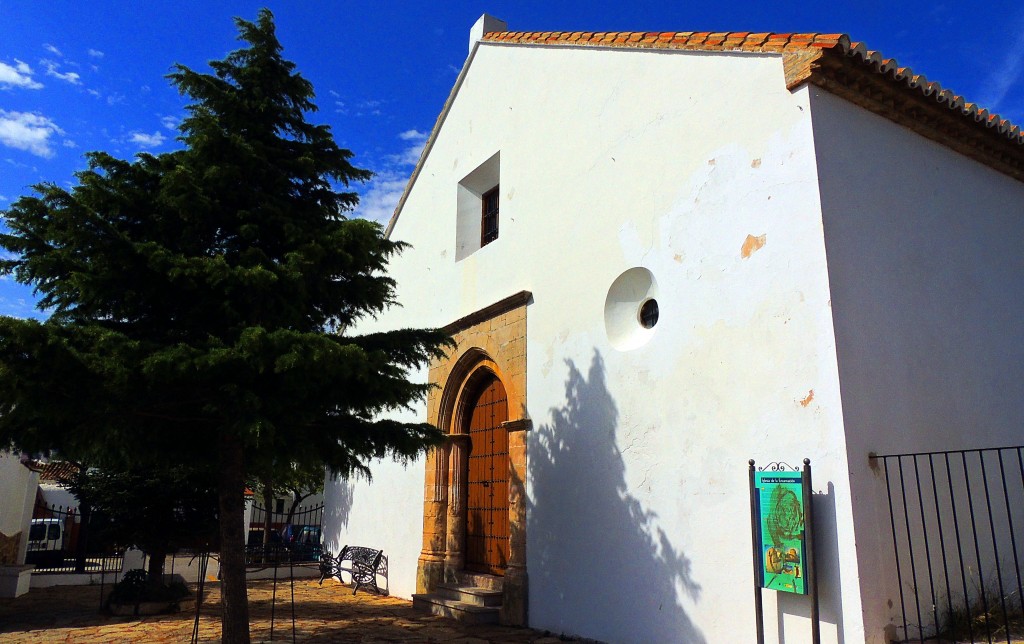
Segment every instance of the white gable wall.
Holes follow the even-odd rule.
[[[872,624],[901,623],[883,470],[871,468],[868,453],[888,454],[1020,445],[1024,416],[1024,257],[1019,246],[1024,236],[1024,184],[823,91],[815,90],[812,100],[822,202],[857,530],[859,566],[867,577],[890,585],[864,584],[865,619]],[[918,545],[919,582],[924,579],[922,544]]]
[[[529,435],[527,544],[530,626],[613,641],[753,641],[754,625],[746,460],[813,460],[823,541],[836,545],[821,554],[823,641],[863,641],[853,539],[837,371],[807,90],[786,91],[780,57],[764,55],[557,48],[481,45],[391,236],[414,245],[392,264],[402,306],[381,320],[384,326],[443,325],[521,290],[529,290],[527,405],[534,427]],[[423,472],[421,467],[379,469],[374,486],[331,487],[326,498],[350,498],[348,523],[334,528],[346,543],[371,540],[392,555],[391,584],[397,595],[414,585],[415,565],[396,566],[394,553],[401,549],[415,559],[421,547]],[[628,352],[614,349],[605,333],[604,306],[609,287],[621,273],[638,265],[650,270],[658,284],[661,317],[649,342]],[[454,259],[458,182],[498,151],[501,155],[500,238],[457,263]],[[782,632],[787,642],[809,641],[808,600],[765,593],[769,642]]]

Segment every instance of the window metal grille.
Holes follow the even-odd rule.
[[[481,246],[485,245],[498,238],[498,231],[499,195],[499,187],[495,186],[494,188],[483,195],[482,200],[481,241]]]

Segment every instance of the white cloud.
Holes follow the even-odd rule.
[[[1024,73],[1024,15],[1014,23],[1021,28],[1016,29],[1017,36],[999,67],[987,78],[983,86],[981,105],[993,111],[1003,109],[1001,105],[1009,92],[1016,86]]]
[[[414,166],[418,161],[429,134],[415,129],[411,129],[403,132],[398,135],[399,139],[409,142],[409,146],[404,149],[400,154],[389,157],[389,160],[403,166]]]
[[[408,143],[400,153],[386,157],[386,167],[377,170],[367,189],[360,196],[360,203],[353,216],[369,219],[386,226],[403,193],[408,180],[409,168],[417,163],[430,133],[412,129],[408,129],[398,134],[397,138]]]
[[[132,132],[129,141],[146,148],[159,146],[164,143],[166,137],[158,131],[157,131],[152,134],[148,134],[140,132]]]
[[[68,139],[66,139],[62,141],[62,143],[63,147],[70,148],[78,148],[77,144],[73,141]]]
[[[0,195],[0,202],[5,202],[9,201],[9,198],[4,195]]]
[[[16,284],[9,276],[4,280],[4,285],[0,293],[0,314],[21,319],[32,318],[38,319],[46,317],[51,311],[41,312],[36,308],[34,299],[31,293],[31,287]]]
[[[364,100],[357,103],[355,106],[356,111],[355,116],[359,117],[368,115],[373,116],[379,116],[382,111],[378,108],[382,105],[382,101],[378,100]]]
[[[39,89],[44,86],[32,78],[33,71],[28,64],[16,59],[14,67],[0,61],[0,89],[6,89],[12,87],[19,87],[29,89]]]
[[[424,142],[429,134],[415,129],[411,129],[403,132],[397,136],[402,140]]]
[[[377,173],[375,177],[370,181],[368,189],[360,195],[360,202],[352,216],[372,220],[386,226],[395,209],[404,190],[408,179],[405,175],[392,170]]]
[[[97,58],[104,58],[104,52],[91,48],[86,51],[90,57]]]
[[[81,84],[80,75],[74,72],[60,73],[62,72],[57,71],[59,68],[59,64],[49,60],[44,59],[40,60],[40,64],[46,67],[46,74],[75,85]]]
[[[54,55],[60,57],[64,57],[61,51],[53,45],[48,43],[43,45],[44,49]]]
[[[161,118],[161,123],[164,128],[171,130],[177,130],[179,122],[179,118],[172,116],[165,116]]]
[[[34,155],[46,158],[54,157],[54,152],[51,146],[50,137],[55,134],[60,135],[64,133],[53,121],[41,114],[0,110],[0,143],[9,147],[26,151]]]
[[[87,89],[86,91],[91,95],[95,97],[100,97],[101,93],[97,90],[93,89]]]

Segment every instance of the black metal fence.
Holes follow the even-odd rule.
[[[252,504],[246,551],[246,560],[248,565],[270,565],[287,562],[312,562],[319,561],[321,552],[322,526],[324,504],[321,502],[313,505],[299,506],[292,511],[283,510],[279,512],[268,509],[256,503]]]
[[[36,573],[102,573],[121,572],[124,548],[102,538],[104,517],[87,509],[40,503],[35,508],[29,531],[29,539],[26,563],[34,564]]]
[[[903,641],[910,642],[938,636],[956,641],[985,642],[1012,642],[1024,635],[1021,618],[1024,614],[1022,572],[1024,533],[1019,540],[1016,533],[1024,527],[1024,446],[1013,447],[870,456],[883,464],[902,618]]]

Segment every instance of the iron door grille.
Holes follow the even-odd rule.
[[[509,535],[508,506],[508,433],[501,425],[508,419],[506,394],[500,382],[493,377],[483,385],[483,389],[473,409],[469,430],[471,448],[468,460],[468,474],[466,554],[466,567],[471,570],[493,574],[503,574],[508,561]]]

